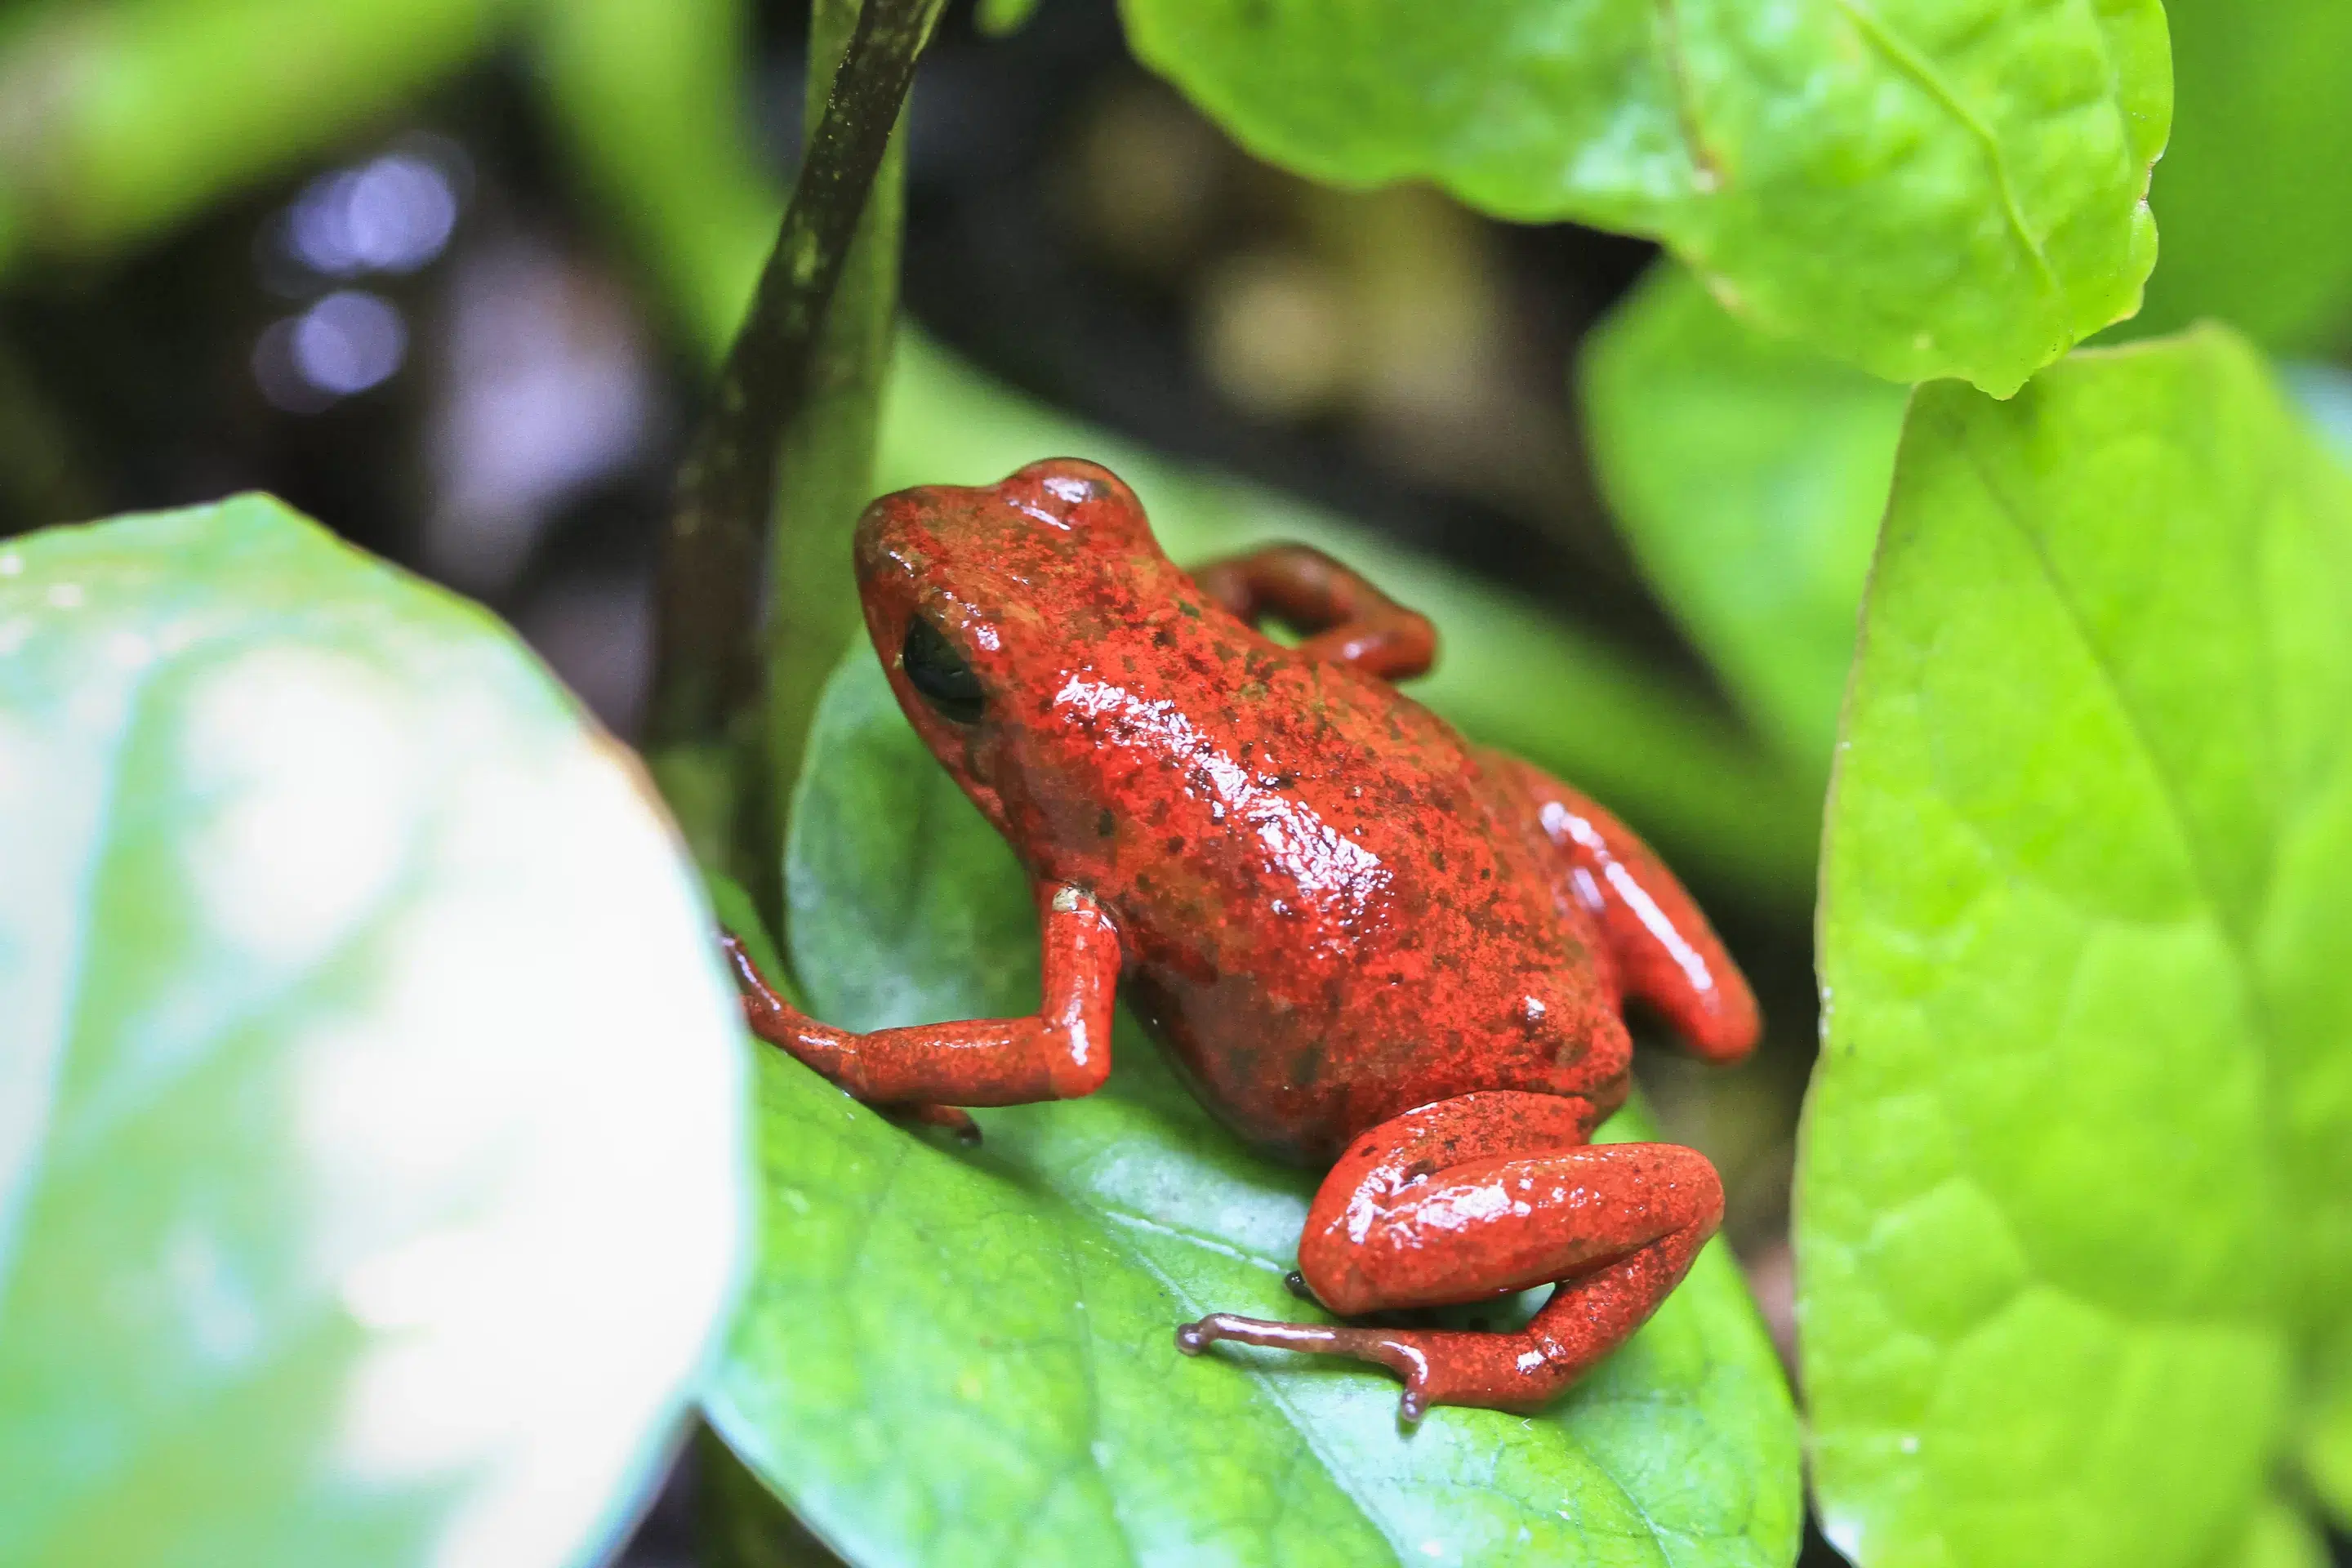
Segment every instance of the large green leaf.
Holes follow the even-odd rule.
[[[1535,605],[1293,499],[1165,458],[1022,397],[908,334],[894,372],[877,467],[877,489],[936,483],[992,484],[1018,467],[1049,455],[1080,455],[1113,467],[1146,503],[1155,532],[1174,558],[1188,564],[1273,540],[1299,540],[1327,550],[1434,621],[1442,637],[1435,670],[1411,686],[1414,695],[1477,739],[1525,757],[1606,801],[1677,863],[1769,903],[1811,898],[1821,799],[1818,776],[1783,765],[1686,688]]]
[[[1588,345],[1580,367],[1583,407],[1599,476],[1643,570],[1717,668],[1753,721],[1794,766],[1825,779],[1853,643],[1856,613],[1890,479],[1908,391],[1739,324],[1683,268],[1661,267],[1616,310]]]
[[[2164,145],[2171,93],[2163,13],[2156,0],[2053,0],[1954,6],[1946,0],[1809,0],[1764,5],[1738,0],[1495,0],[1480,5],[1364,0],[1121,0],[1134,48],[1262,155],[1317,178],[1350,185],[1432,177],[1483,209],[1519,220],[1570,219],[1663,239],[1744,316],[1898,382],[1958,375],[2003,395],[2080,338],[2134,310],[2157,247],[2145,197],[2150,165]]]
[[[2352,323],[2352,203],[2342,198],[2342,172],[2352,167],[2352,91],[2347,91],[2347,61],[2352,61],[2352,8],[2336,0],[2270,0],[2252,7],[2229,0],[2168,0],[2178,90],[2176,132],[2153,180],[2150,200],[2162,227],[2161,256],[2147,285],[2147,308],[2132,331],[2167,331],[2205,316],[2220,316],[2274,347],[2313,350],[2337,344]]]
[[[2324,1345],[2318,1362],[2316,1385],[2309,1400],[2297,1440],[2304,1468],[2313,1492],[2341,1529],[2352,1530],[2352,1321],[2344,1321]]]
[[[631,1505],[730,1294],[744,1220],[741,1031],[686,868],[636,773],[512,637],[482,612],[370,561],[267,497],[0,543],[0,1562],[15,1564],[550,1564],[593,1560]]]
[[[2212,328],[2171,342],[2077,356],[2004,405],[1947,384],[1915,398],[1869,599],[1827,829],[1820,951],[1826,1039],[1809,1108],[1800,1180],[1801,1321],[1821,1504],[1829,1535],[1861,1564],[2198,1564],[2236,1535],[2287,1436],[2286,1397],[2298,1356],[2352,1319],[2352,485],[2240,339]]]
[[[1395,1379],[1359,1366],[1269,1354],[1186,1360],[1173,1346],[1174,1325],[1210,1309],[1293,1318],[1307,1310],[1283,1289],[1314,1177],[1256,1161],[1216,1128],[1124,1021],[1111,1085],[1086,1101],[980,1113],[987,1142],[968,1152],[890,1125],[777,1052],[759,1068],[765,1211],[751,1289],[709,1403],[720,1432],[844,1554],[863,1565],[984,1563],[1787,1564],[1800,1518],[1795,1426],[1780,1374],[1730,1260],[1718,1244],[1637,1339],[1553,1409],[1534,1418],[1444,1407],[1409,1434],[1398,1427]],[[906,727],[871,653],[858,654],[828,687],[794,823],[791,868],[793,956],[822,1016],[860,1027],[1034,1009],[1039,983],[1035,924],[1017,863]]]
[[[2239,1537],[2209,1561],[2205,1568],[2329,1568],[2332,1557],[2319,1531],[2294,1503],[2276,1494],[2261,1500],[2251,1512]]]

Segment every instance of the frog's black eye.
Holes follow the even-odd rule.
[[[928,705],[943,718],[959,724],[975,724],[982,715],[986,702],[978,678],[969,664],[931,621],[919,616],[910,620],[901,651],[901,664],[908,680]]]

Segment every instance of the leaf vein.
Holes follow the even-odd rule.
[[[2058,282],[2041,242],[2034,237],[2024,215],[2006,154],[1996,133],[1964,103],[1934,66],[1885,24],[1863,0],[1835,0],[1865,41],[1905,75],[1911,78],[1980,144],[1996,184],[2008,225],[2045,286],[2055,291]]]

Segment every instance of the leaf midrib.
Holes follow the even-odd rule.
[[[2025,521],[2022,510],[2004,490],[1969,442],[1955,444],[1995,503],[1995,510],[2032,556],[2043,583],[2123,724],[2156,790],[2209,919],[2222,937],[2235,964],[2259,1039],[2257,1056],[2263,1073],[2265,1115],[2273,1131],[2287,1125],[2275,1094],[2270,1060],[2278,1045],[2276,1027],[2246,933],[2239,930],[2227,902],[2221,897],[2178,784],[2158,752],[2145,721],[2102,648],[2039,536]],[[2275,872],[2275,853],[2266,853],[2255,907],[2266,901]],[[2270,754],[2279,752],[2274,704],[2263,701]],[[2275,834],[2264,834],[2265,850],[2275,849]]]
[[[1242,1370],[1280,1412],[1305,1448],[1313,1453],[1325,1475],[1389,1546],[1398,1568],[1405,1563],[1404,1549],[1391,1523],[1360,1493],[1352,1476],[1323,1446],[1310,1423],[1284,1392],[1279,1379],[1255,1363],[1240,1363]],[[1128,1244],[1118,1225],[1102,1227],[1118,1239],[1114,1243],[1131,1265],[1158,1282],[1170,1296],[1196,1316],[1203,1312],[1204,1303],[1180,1286],[1142,1252]],[[1200,1245],[1192,1237],[1171,1230],[1162,1231],[1190,1245]],[[1055,1199],[1082,1215],[1085,1211],[1080,1205],[1056,1194]]]
[[[1999,481],[1971,441],[1953,443],[1995,504],[1993,510],[2020,540],[2119,717],[2158,792],[2210,920],[2237,968],[2253,1040],[2258,1100],[2266,1131],[2259,1155],[2267,1167],[2266,1190],[2284,1191],[2283,1134],[2289,1124],[2275,1058],[2280,1051],[2277,1026],[2246,936],[2237,928],[2218,892],[2178,784],[2158,754],[2145,721],[2099,644],[2038,533],[2026,521],[2023,510]],[[2277,755],[2276,710],[2263,682],[2264,731],[2273,757]],[[2265,455],[2263,488],[2274,489],[2283,477],[2279,448],[2273,447]],[[2266,902],[2276,867],[2275,853],[2266,853],[2254,908]],[[2284,1337],[2290,1329],[2280,1302],[2266,1317],[2265,1326]],[[2169,1320],[2150,1314],[2132,1320],[2145,1325]],[[2251,576],[2254,593],[2261,594],[2260,573]],[[2265,849],[2275,850],[2275,836],[2265,836]],[[2102,1302],[2102,1309],[2113,1314],[2114,1305]]]

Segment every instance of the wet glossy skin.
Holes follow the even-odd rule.
[[[928,488],[883,498],[860,522],[856,556],[866,621],[904,710],[930,749],[1022,857],[1037,888],[1045,953],[1045,1002],[1036,1016],[849,1035],[794,1013],[736,955],[754,1028],[863,1098],[954,1121],[953,1106],[1013,1103],[1092,1092],[1108,1072],[1111,998],[1123,993],[1209,1107],[1244,1139],[1278,1157],[1329,1168],[1299,1247],[1304,1284],[1340,1314],[1483,1300],[1555,1279],[1561,1289],[1523,1333],[1481,1333],[1276,1324],[1216,1315],[1179,1331],[1188,1352],[1224,1338],[1372,1359],[1405,1375],[1409,1417],[1435,1402],[1533,1408],[1564,1387],[1650,1315],[1719,1220],[1721,1190],[1702,1156],[1671,1145],[1588,1145],[1590,1132],[1628,1093],[1624,996],[1649,1001],[1701,1056],[1733,1060],[1753,1045],[1759,1023],[1748,990],[1685,894],[1643,846],[1595,805],[1523,763],[1475,747],[1388,682],[1426,668],[1434,645],[1428,625],[1319,553],[1284,547],[1186,574],[1161,554],[1130,491],[1105,469],[1055,459],[987,489]],[[1314,635],[1288,648],[1253,629],[1265,616]]]

